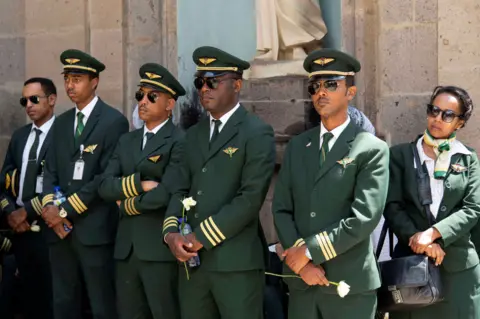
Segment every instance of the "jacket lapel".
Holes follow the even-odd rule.
[[[244,118],[246,116],[247,112],[243,106],[240,106],[234,113],[222,129],[216,140],[214,142],[210,147],[206,161],[213,157],[220,149],[222,147],[238,133],[238,124],[240,124]]]
[[[141,156],[140,161],[145,158],[156,150],[160,148],[164,145],[166,144],[167,140],[172,134],[173,128],[174,130],[174,125],[170,119],[151,139],[151,140],[147,142],[145,147],[141,153]],[[142,139],[143,137],[143,130],[142,132]]]
[[[51,128],[47,134],[47,136],[46,136],[39,154],[37,162],[40,163],[45,157],[46,152],[52,139],[53,133],[52,134],[53,129]]]
[[[15,155],[13,155],[17,158],[15,159],[17,164],[18,163],[21,165],[17,166],[20,168],[22,165],[23,153],[27,143],[28,138],[32,130],[32,124],[28,124],[24,129],[19,137],[18,142],[20,147],[16,147],[17,151]]]
[[[92,132],[96,126],[99,120],[102,113],[104,104],[102,100],[100,99],[99,99],[96,104],[93,110],[88,119],[85,127],[81,135],[80,136],[78,143],[75,143],[76,145],[75,155],[79,150],[80,145],[84,144],[85,148],[86,147],[85,143],[89,136]]]
[[[206,118],[202,119],[199,125],[197,137],[197,142],[200,147],[200,148],[204,161],[207,159],[209,150],[210,128],[210,118],[208,115]]]
[[[351,142],[355,139],[357,131],[356,126],[352,120],[341,134],[333,146],[332,150],[328,154],[324,163],[316,176],[315,183],[319,181],[331,168],[337,164],[337,161],[343,159],[350,150],[351,146]]]
[[[415,160],[411,145],[410,143],[404,155],[405,168],[406,172],[405,174],[406,178],[405,184],[408,186],[408,192],[410,192],[410,198],[412,198],[415,205],[421,212],[425,213],[425,210],[423,206],[420,201],[418,191],[419,193],[418,186],[417,177],[417,173],[415,165]],[[415,148],[417,139],[413,144]],[[426,217],[428,222],[428,216],[424,216]]]
[[[305,145],[304,162],[306,165],[306,169],[308,184],[311,187],[314,183],[319,170],[319,152],[320,148],[319,144],[320,136],[320,125],[316,129],[312,130],[310,135],[305,141]]]

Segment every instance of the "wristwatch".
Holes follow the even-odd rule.
[[[67,217],[67,213],[65,209],[63,208],[61,208],[58,214],[60,216],[58,217],[65,218]]]

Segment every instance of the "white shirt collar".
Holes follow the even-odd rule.
[[[35,128],[40,130],[45,135],[47,135],[49,131],[52,126],[55,119],[55,116],[52,116],[51,118],[40,127],[37,127],[33,122],[32,125],[32,130],[35,129]]]
[[[226,124],[229,119],[235,112],[240,106],[240,103],[237,103],[235,107],[233,108],[228,112],[222,116],[219,120],[221,121],[221,125],[222,127]],[[210,115],[210,123],[212,126],[212,121],[215,119]]]
[[[347,120],[344,123],[330,131],[333,135],[333,139],[335,139],[336,140],[346,128],[350,122],[351,121],[349,116],[347,116]],[[325,127],[321,121],[320,132],[320,138],[322,138],[325,133],[329,132]]]
[[[84,117],[84,122],[85,124],[91,114],[95,106],[98,101],[98,96],[95,96],[90,103],[86,106],[80,111],[77,106],[75,109],[76,110],[75,114],[76,116],[79,112],[83,113]]]
[[[472,153],[459,141],[455,139],[451,144],[450,146],[451,148],[449,153],[451,157],[456,154],[458,154],[471,155]],[[423,143],[423,138],[419,138],[416,145],[419,155],[420,161],[422,164],[426,161],[434,161],[434,159],[432,159],[425,154],[422,143]]]
[[[144,126],[144,135],[143,133],[144,137],[146,133],[150,132],[156,134],[169,120],[168,118],[167,120],[163,122],[154,128],[155,129],[149,130],[146,126],[145,124]]]

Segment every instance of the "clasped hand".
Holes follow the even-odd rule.
[[[318,265],[314,265],[306,255],[306,246],[305,245],[298,247],[292,247],[284,251],[282,255],[285,259],[285,262],[290,269],[295,273],[298,274],[307,285],[315,285],[328,286],[329,282],[325,275],[325,271],[322,266]]]
[[[439,244],[433,242],[437,239],[442,237],[436,228],[432,227],[423,232],[419,232],[410,237],[409,241],[409,245],[412,251],[418,254],[424,254],[431,258],[435,260],[435,264],[438,266],[442,263],[446,254]]]

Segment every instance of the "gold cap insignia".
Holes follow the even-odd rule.
[[[97,148],[98,144],[94,144],[96,145],[91,145],[86,147],[84,150],[85,153],[89,153],[93,154],[95,149]]]
[[[149,79],[153,79],[162,78],[162,76],[154,73],[149,72],[145,72],[145,73]]]
[[[465,172],[467,169],[468,168],[459,164],[452,164],[451,166],[452,170],[456,172],[457,173]]]
[[[320,58],[314,61],[314,63],[318,64],[322,66],[324,66],[336,60],[333,58],[327,58],[321,57],[323,58]]]
[[[204,57],[206,58],[199,58],[199,61],[206,66],[207,65],[217,60],[216,58],[210,58]]]
[[[342,168],[346,168],[347,165],[351,164],[354,160],[354,159],[346,157],[341,160],[340,160],[336,162],[344,167]]]
[[[152,156],[148,158],[148,160],[154,163],[157,163],[161,157],[161,155],[155,155],[157,156]]]
[[[237,148],[229,147],[223,150],[223,152],[230,156],[231,159],[233,155],[238,149],[239,148]]]
[[[81,61],[79,60],[81,59],[69,58],[64,60],[66,61],[66,62],[70,64],[75,64]]]

